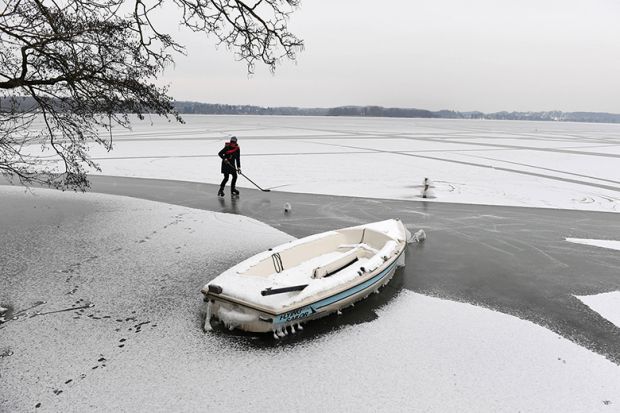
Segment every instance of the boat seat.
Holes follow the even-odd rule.
[[[338,249],[363,250],[364,252],[368,252],[373,254],[377,254],[378,250],[365,243],[358,243],[354,244],[342,244],[338,246]]]
[[[350,265],[359,260],[358,254],[360,250],[359,248],[353,248],[340,256],[336,259],[330,262],[315,268],[312,274],[312,278],[317,279],[326,277],[333,274]]]

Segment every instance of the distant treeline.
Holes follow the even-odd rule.
[[[620,123],[620,114],[593,112],[569,112],[555,111],[533,112],[506,112],[484,113],[479,111],[463,112],[448,110],[433,111],[411,108],[387,108],[379,106],[345,106],[330,108],[269,107],[264,107],[248,105],[234,105],[214,104],[185,101],[175,101],[174,105],[177,111],[182,114],[211,114],[244,115],[319,116],[349,116],[372,117],[411,118],[476,119],[507,120],[556,121],[615,123]],[[38,105],[31,97],[20,97],[16,98],[4,97],[0,99],[0,113],[5,112],[16,106],[18,111],[30,111]]]
[[[447,110],[433,111],[411,108],[387,108],[379,106],[346,106],[330,108],[267,107],[263,107],[247,105],[229,105],[179,101],[175,103],[175,107],[181,114],[220,114],[243,115],[324,116],[392,117],[401,118],[429,118],[462,119],[520,120],[545,121],[599,122],[604,123],[620,123],[620,114],[593,112],[570,112],[554,111],[532,112],[509,112],[505,111],[492,113],[485,113],[477,111],[467,112],[462,112]]]
[[[173,104],[180,114],[221,114],[244,115],[275,115],[298,116],[324,116],[328,115],[328,109],[316,108],[279,107],[263,107],[247,105],[236,105],[214,104],[182,101],[178,101]]]

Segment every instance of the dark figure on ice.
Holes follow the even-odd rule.
[[[228,180],[230,175],[232,175],[231,188],[231,195],[238,195],[239,191],[235,189],[237,178],[237,172],[241,173],[240,164],[240,149],[237,143],[237,138],[233,136],[230,140],[230,142],[226,142],[225,146],[218,154],[222,160],[221,167],[221,172],[224,176],[218,192],[218,196],[224,196],[224,188]]]

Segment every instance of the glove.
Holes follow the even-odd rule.
[[[241,173],[241,169],[239,168],[238,167],[237,171],[240,175]]]

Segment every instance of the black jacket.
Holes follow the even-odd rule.
[[[235,143],[230,142],[226,142],[225,147],[219,151],[218,155],[222,160],[221,169],[221,173],[236,173],[236,169],[238,169],[241,167],[240,162],[240,150],[239,146]]]

